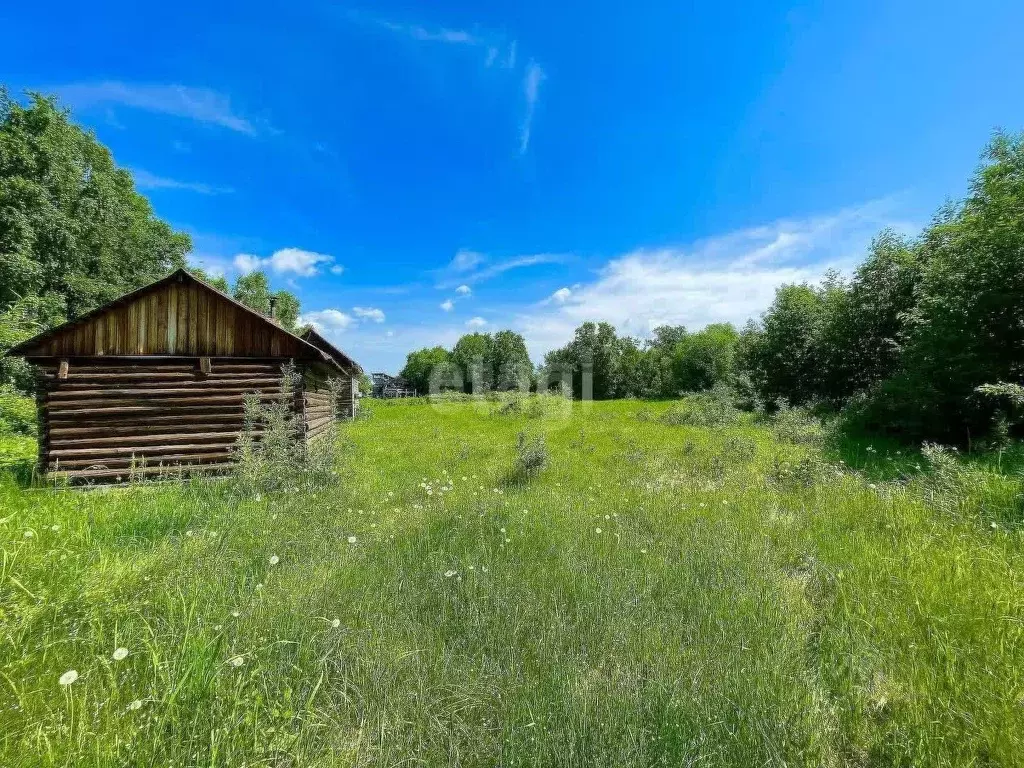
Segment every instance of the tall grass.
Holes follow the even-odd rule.
[[[723,427],[690,426],[662,416],[670,404],[596,403],[566,411],[528,403],[498,414],[493,403],[401,401],[375,404],[372,417],[345,426],[338,434],[336,471],[278,487],[226,480],[81,491],[25,491],[10,481],[0,487],[0,765],[538,765],[1013,765],[1024,761],[1024,615],[1018,478],[1010,470],[949,457],[917,456],[885,475],[891,452],[873,448],[841,462],[796,418],[774,426],[742,417]],[[513,483],[505,482],[531,446],[543,445],[545,458]],[[79,678],[65,687],[58,680],[72,668]]]

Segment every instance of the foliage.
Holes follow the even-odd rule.
[[[733,378],[736,350],[739,334],[730,323],[708,325],[701,331],[684,336],[677,344],[673,352],[673,370],[676,386],[686,392],[697,392],[707,390],[717,386],[730,384]]]
[[[371,377],[365,373],[361,373],[358,377],[358,388],[359,394],[363,397],[367,397],[373,392],[373,385]]]
[[[451,364],[451,357],[448,351],[439,346],[417,350],[408,354],[405,365],[399,375],[403,379],[417,392],[421,394],[433,393],[432,382],[438,382],[447,383],[449,387],[461,390],[463,384],[460,371]],[[441,391],[444,386],[439,386],[435,391]]]
[[[262,401],[257,393],[244,397],[244,427],[235,447],[236,465],[232,475],[234,487],[246,495],[306,487],[325,487],[335,478],[333,449],[334,441],[333,431],[319,437],[310,445],[303,438],[300,421],[296,419],[287,397],[267,402]],[[286,395],[295,385],[297,379],[294,367],[286,368],[283,373]]]
[[[12,435],[10,434],[33,436],[37,433],[36,406],[34,398],[27,397],[7,387],[0,385],[0,435]]]
[[[269,315],[271,310],[271,299],[276,300],[275,317],[283,328],[294,332],[300,309],[299,300],[288,291],[271,292],[268,279],[264,272],[258,270],[238,276],[232,292],[235,299],[241,303],[265,315]]]
[[[739,417],[739,413],[732,400],[732,393],[725,387],[719,387],[713,390],[688,395],[665,411],[660,418],[661,423],[668,425],[715,427],[736,423]]]
[[[155,217],[147,200],[136,192],[130,172],[116,166],[109,152],[94,136],[74,124],[56,102],[34,94],[24,107],[0,89],[0,254],[0,312],[20,300],[38,297],[36,322],[45,328],[80,314],[165,275],[171,269],[183,266],[190,243],[188,235],[173,232],[168,225]]]
[[[543,434],[531,438],[524,432],[519,432],[516,441],[516,455],[514,467],[514,474],[516,478],[524,479],[537,474],[548,464],[550,457]]]

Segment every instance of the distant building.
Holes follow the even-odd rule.
[[[43,476],[76,480],[109,480],[166,472],[168,467],[213,470],[231,466],[236,441],[243,429],[245,397],[255,393],[263,402],[288,402],[299,420],[301,439],[308,442],[325,435],[336,417],[353,415],[360,366],[312,330],[300,337],[279,326],[272,318],[250,309],[181,269],[169,276],[15,346],[6,354],[25,358],[36,366],[39,421],[39,468]],[[295,365],[295,382],[284,380],[289,363]]]
[[[376,398],[390,398],[413,397],[418,393],[404,379],[381,372],[371,374],[372,382],[372,396]]]

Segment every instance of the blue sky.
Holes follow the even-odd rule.
[[[765,309],[779,283],[816,278],[831,266],[849,271],[882,226],[917,231],[944,200],[960,196],[992,130],[1024,128],[1023,4],[1007,2],[629,3],[333,3],[255,2],[210,4],[18,3],[0,9],[0,79],[11,88],[57,93],[135,175],[159,215],[194,237],[196,262],[233,278],[241,269],[266,268],[275,284],[298,293],[305,313],[369,369],[398,370],[408,350],[433,343],[449,345],[467,330],[513,328],[525,334],[536,363],[584,320],[607,320],[640,337],[661,323],[741,322]]]

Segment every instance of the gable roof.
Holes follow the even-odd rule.
[[[329,354],[182,269],[178,269],[166,277],[128,293],[83,315],[20,343],[7,351],[6,355],[23,357],[176,356],[284,357],[311,360],[337,368],[342,368]]]
[[[358,374],[364,373],[362,367],[349,356],[329,341],[312,327],[308,327],[301,335],[301,338],[315,346],[328,355],[337,363],[344,368],[348,368],[351,373]]]

